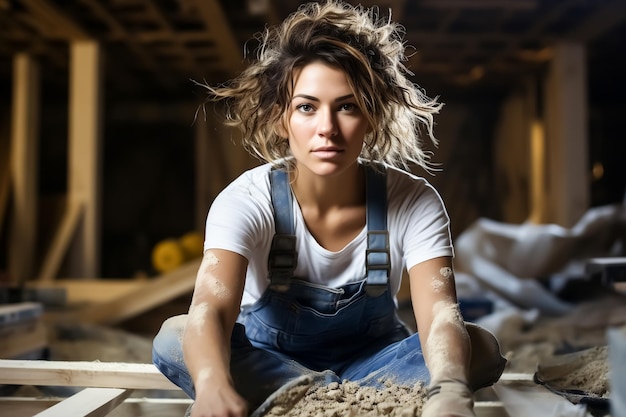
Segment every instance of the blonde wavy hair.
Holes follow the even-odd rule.
[[[366,9],[360,6],[353,6],[337,0],[328,0],[323,2],[303,4],[279,26],[269,29],[256,37],[260,43],[256,50],[256,59],[236,78],[227,84],[217,87],[202,84],[208,91],[207,101],[224,101],[226,105],[226,124],[239,128],[243,134],[243,144],[250,153],[264,161],[272,163],[289,160],[290,152],[288,141],[279,134],[289,112],[294,80],[294,71],[313,62],[322,62],[345,72],[360,108],[365,114],[372,129],[365,137],[361,158],[367,161],[382,162],[393,166],[407,168],[414,163],[430,171],[429,153],[424,151],[420,133],[423,129],[435,146],[437,141],[433,133],[433,115],[439,112],[442,105],[435,99],[428,98],[408,77],[412,75],[403,64],[405,60],[404,28],[388,19],[380,18],[376,8]]]

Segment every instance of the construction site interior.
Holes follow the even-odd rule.
[[[151,361],[152,340],[166,318],[187,312],[203,250],[204,222],[213,198],[240,173],[258,164],[238,142],[238,133],[224,126],[218,110],[203,106],[203,91],[194,81],[217,85],[236,77],[253,55],[256,34],[280,22],[302,2],[291,0],[0,0],[0,416],[34,416],[182,417],[192,400],[160,374]],[[626,2],[620,0],[366,0],[357,2],[401,23],[412,52],[405,63],[424,92],[446,104],[434,120],[439,146],[431,149],[439,169],[434,175],[415,169],[439,191],[448,211],[455,248],[454,264],[459,304],[465,320],[477,323],[494,333],[508,362],[500,382],[475,393],[475,412],[478,417],[626,416],[626,140],[623,127],[626,110]],[[309,394],[266,414],[335,417],[420,416],[415,396],[388,392],[365,412],[346,409]],[[416,331],[407,282],[398,293],[399,316]]]

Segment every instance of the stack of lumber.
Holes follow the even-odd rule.
[[[34,359],[41,358],[48,344],[47,332],[45,324],[42,319],[43,307],[41,303],[35,302],[23,302],[19,303],[0,305],[0,358],[5,359]]]

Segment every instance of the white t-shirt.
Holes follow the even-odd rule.
[[[265,164],[245,172],[225,188],[214,200],[207,217],[204,249],[224,249],[240,254],[248,260],[248,266],[242,306],[249,305],[259,299],[269,285],[267,259],[275,229],[270,190],[270,164]],[[439,194],[425,179],[395,168],[387,167],[388,218],[387,222],[390,239],[391,262],[390,287],[393,295],[398,291],[404,268],[408,269],[419,263],[433,258],[453,255],[448,216]],[[341,250],[334,253],[321,247],[307,229],[295,196],[293,202],[298,259],[295,277],[334,288],[365,278],[365,262],[367,226]]]

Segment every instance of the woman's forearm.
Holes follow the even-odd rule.
[[[220,383],[231,382],[229,369],[230,357],[230,338],[234,323],[228,323],[220,317],[220,313],[208,307],[208,303],[193,304],[189,311],[188,321],[183,336],[183,345],[184,359],[196,387],[200,387],[208,381],[212,381]]]
[[[452,300],[437,301],[433,306],[432,320],[425,343],[424,349],[425,359],[431,375],[431,381],[439,381],[449,379],[467,383],[471,348],[469,337],[457,303]]]

